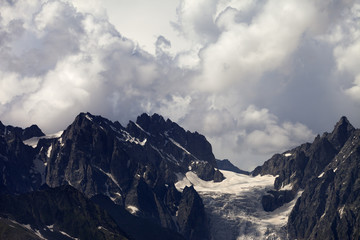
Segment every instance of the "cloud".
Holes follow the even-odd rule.
[[[204,132],[210,133],[209,136],[214,148],[216,152],[221,152],[222,154],[217,156],[220,158],[230,158],[233,162],[250,170],[257,166],[259,159],[265,159],[275,153],[284,151],[304,142],[311,141],[314,137],[313,132],[305,125],[297,122],[293,123],[287,121],[283,122],[279,119],[267,109],[259,109],[253,105],[251,105],[245,109],[236,117],[227,112],[227,115],[221,114],[209,114],[210,118],[205,115],[205,121],[211,129],[204,128]],[[222,131],[225,130],[226,134]]]
[[[46,133],[54,132],[65,128],[80,111],[87,111],[120,121],[125,124],[143,112],[162,114],[190,130],[202,133],[210,140],[217,158],[228,158],[241,167],[248,170],[260,164],[273,154],[313,139],[314,133],[329,130],[341,115],[347,115],[355,126],[360,123],[359,110],[360,73],[356,64],[359,60],[359,5],[351,1],[326,2],[319,0],[312,1],[278,0],[203,0],[199,1],[179,0],[176,19],[168,12],[152,22],[150,16],[157,17],[156,9],[169,9],[174,3],[168,5],[163,1],[158,1],[156,6],[149,2],[139,0],[129,3],[126,9],[133,10],[121,15],[126,27],[108,16],[122,1],[106,1],[112,8],[107,8],[103,1],[38,0],[30,1],[0,1],[0,117],[3,122],[24,127],[36,122]],[[138,31],[145,39],[130,39],[122,32]],[[132,21],[137,17],[134,13],[140,13],[148,21],[146,26]],[[152,51],[145,51],[140,42],[153,42]],[[179,35],[176,39],[173,31],[167,31],[172,25]],[[159,30],[150,30],[159,23]],[[159,35],[160,28],[167,30]],[[179,47],[179,42],[189,43]]]
[[[338,69],[339,71],[346,72],[353,76],[353,80],[351,86],[345,87],[345,93],[349,96],[358,104],[360,104],[360,70],[357,64],[360,60],[360,31],[358,26],[360,19],[360,4],[354,4],[350,10],[346,12],[347,14],[346,21],[336,26],[335,30],[328,36],[328,40],[333,42],[336,46],[334,49],[334,56],[336,60]]]
[[[173,25],[180,33],[186,37],[194,40],[203,44],[216,40],[218,33],[218,29],[214,23],[213,14],[216,10],[217,0],[201,0],[197,1],[181,0],[179,5],[177,9],[177,15],[178,17],[177,22],[174,22]]]
[[[119,115],[125,108],[128,112],[132,103],[136,103],[136,98],[141,100],[145,88],[149,87],[157,77],[157,66],[152,57],[136,48],[133,42],[122,37],[112,25],[105,19],[97,18],[93,14],[81,13],[70,3],[59,1],[45,1],[40,4],[29,4],[19,1],[10,7],[17,8],[22,4],[32,10],[29,14],[32,18],[25,18],[20,10],[18,15],[5,14],[8,19],[3,18],[2,25],[5,29],[5,36],[1,39],[7,43],[0,59],[2,63],[1,98],[3,120],[16,124],[23,125],[22,119],[38,123],[46,131],[50,131],[70,123],[74,116],[80,111],[95,111],[110,116]],[[33,42],[27,46],[21,44],[29,39]],[[138,115],[139,107],[135,105],[136,112]],[[14,27],[14,21],[20,26]],[[22,49],[18,50],[20,44]]]
[[[236,17],[239,13],[239,10],[232,8],[225,9],[219,16],[217,20],[217,24],[219,28],[223,29],[216,42],[212,43],[203,50],[201,55],[202,59],[202,74],[199,78],[199,88],[212,91],[217,91],[218,89],[237,86],[242,86],[258,80],[265,73],[280,67],[291,55],[295,51],[302,36],[314,20],[315,15],[315,11],[310,1],[268,1],[252,20],[250,24],[243,22],[238,22]]]

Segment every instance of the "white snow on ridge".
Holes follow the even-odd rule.
[[[34,229],[29,225],[31,224],[22,224],[18,222],[17,222],[14,220],[9,219],[9,221],[10,221],[14,224],[24,228],[28,230],[39,237],[39,239],[46,240],[46,238],[44,238],[44,235],[43,237],[39,230],[35,229]]]
[[[135,126],[136,126],[142,131],[148,135],[150,136],[151,134],[143,129],[139,124],[135,123],[134,122]]]
[[[293,185],[291,182],[290,184],[284,185],[282,186],[280,190],[292,190],[293,189]]]
[[[175,185],[178,190],[182,191],[187,186],[193,185],[196,190],[202,197],[206,211],[210,219],[210,226],[212,239],[234,240],[251,239],[286,239],[286,232],[283,226],[285,226],[289,215],[297,199],[297,198],[272,212],[265,212],[262,207],[261,200],[266,191],[273,188],[274,181],[276,177],[270,175],[253,177],[228,171],[221,170],[226,179],[218,183],[211,181],[203,181],[193,172],[186,173],[186,175],[178,174],[179,181]]]
[[[283,154],[285,157],[289,157],[292,156],[292,153],[287,153]]]
[[[120,141],[123,141],[127,142],[134,143],[141,146],[145,146],[145,145],[147,141],[146,137],[142,142],[139,138],[134,137],[124,130],[121,130],[121,134],[119,131],[116,132],[120,133],[124,139],[123,139],[119,137],[116,138]]]
[[[23,144],[33,147],[31,148],[36,148],[37,145],[40,138],[43,138],[41,137],[35,137],[28,139],[22,142],[25,143]]]
[[[75,240],[79,240],[79,238],[76,238],[71,236],[65,232],[61,231],[59,231],[60,233],[71,239]]]
[[[55,133],[40,137],[35,137],[28,139],[22,142],[26,145],[30,146],[34,148],[36,148],[39,140],[42,139],[43,139],[60,138],[63,132],[64,131],[60,131],[56,133]]]
[[[190,155],[192,154],[177,142],[173,139],[169,137],[167,138],[175,145],[186,153],[186,154]]]
[[[89,121],[93,121],[92,117],[87,114],[85,116]]]
[[[121,188],[119,184],[116,179],[115,179],[111,173],[108,173],[106,172],[102,169],[96,166],[93,166],[100,171],[111,179],[113,183],[115,183],[119,188],[121,191]]]

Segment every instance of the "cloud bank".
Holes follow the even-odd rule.
[[[156,37],[150,52],[139,46],[138,40],[128,38],[116,22],[111,22],[109,7],[121,7],[120,3],[110,2],[105,6],[101,0],[84,1],[50,0],[9,0],[0,2],[0,118],[4,123],[25,126],[36,123],[48,133],[64,129],[80,111],[88,111],[125,123],[143,112],[152,113],[157,112],[193,131],[201,132],[209,139],[218,158],[228,158],[241,168],[251,169],[260,164],[276,152],[284,151],[306,141],[312,141],[315,133],[331,130],[334,123],[345,114],[355,126],[360,126],[360,71],[357,64],[360,60],[360,4],[349,0],[332,2],[317,0],[313,1],[277,0],[203,0],[199,1],[179,0],[176,9],[167,9],[175,15],[166,23],[178,33],[178,41],[188,42],[187,47],[179,47],[168,39],[166,31]],[[155,7],[145,8],[151,3],[144,1],[135,1],[133,7],[145,14],[147,8],[150,16],[154,16]],[[127,27],[139,31],[139,21],[135,25],[130,20]],[[159,6],[162,11],[173,5]],[[144,22],[144,29],[152,22]],[[122,21],[130,19],[127,13]]]

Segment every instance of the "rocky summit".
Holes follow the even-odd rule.
[[[88,113],[81,113],[75,118],[74,122],[61,133],[53,137],[47,137],[35,126],[25,129],[17,128],[1,125],[0,146],[0,165],[2,170],[1,189],[2,194],[20,194],[38,190],[44,185],[54,188],[66,185],[71,186],[88,198],[100,195],[106,196],[114,203],[126,210],[134,216],[145,219],[161,228],[170,229],[167,233],[168,239],[175,239],[179,232],[185,239],[198,239],[202,235],[204,240],[209,238],[203,203],[196,191],[187,190],[182,193],[177,191],[174,184],[180,176],[189,171],[194,171],[202,180],[223,181],[223,175],[217,168],[217,164],[210,143],[199,133],[186,131],[177,124],[156,114],[151,116],[143,114],[137,118],[136,122],[129,122],[125,128],[118,122],[113,122],[100,116],[95,116]]]
[[[217,160],[212,152],[212,147],[203,135],[185,130],[176,123],[157,114],[151,116],[143,114],[125,126],[102,117],[81,112],[66,129],[56,134],[46,136],[36,125],[24,129],[5,125],[0,122],[0,239],[189,239],[193,240],[204,239],[356,239],[360,239],[360,180],[359,176],[360,162],[360,130],[353,127],[343,116],[331,132],[318,135],[312,143],[305,143],[281,154],[277,154],[250,173],[239,169],[226,160]]]
[[[293,199],[297,193],[302,192],[290,214],[287,225],[289,239],[360,239],[360,173],[360,129],[355,129],[349,122],[346,117],[342,117],[336,125],[331,133],[326,132],[322,136],[318,135],[312,143],[307,143],[281,154],[277,154],[253,171],[253,175],[262,175],[269,174],[277,176],[274,185],[274,190],[268,192],[262,199],[264,210],[273,211]]]

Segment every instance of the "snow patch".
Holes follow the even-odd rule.
[[[340,218],[342,218],[344,211],[345,205],[343,206],[342,207],[338,209],[338,212],[340,216]]]
[[[292,156],[292,153],[287,153],[283,154],[285,157],[289,157]]]
[[[132,214],[135,214],[140,211],[139,210],[136,206],[129,205],[125,208]]]
[[[151,148],[152,148],[156,151],[158,152],[161,157],[161,158],[166,159],[178,165],[179,165],[179,163],[177,159],[171,154],[169,154],[160,149],[157,148],[150,144]]]
[[[47,152],[46,156],[48,157],[46,158],[50,158],[52,149],[52,144],[51,144],[48,149]]]
[[[186,153],[186,154],[190,155],[192,154],[188,151],[186,149],[173,139],[169,137],[167,138],[175,145]]]
[[[123,142],[123,141],[137,144],[141,146],[145,146],[145,145],[147,141],[146,137],[143,141],[142,141],[137,138],[136,138],[132,136],[127,132],[123,130],[121,130],[121,133],[123,137],[123,139],[119,137],[117,137],[118,140],[122,142]]]
[[[10,221],[16,225],[18,225],[30,231],[39,237],[40,239],[45,240],[47,239],[45,238],[44,237],[40,232],[39,230],[31,228],[30,224],[22,224],[10,219],[8,220]]]
[[[88,120],[93,121],[93,118],[87,114],[85,116]]]
[[[59,231],[60,233],[66,236],[71,239],[75,240],[79,240],[81,239],[77,238],[71,236],[65,232],[61,231]]]
[[[49,230],[53,232],[54,230],[54,224],[48,226],[46,226]]]
[[[25,143],[23,144],[33,147],[31,148],[36,148],[39,140],[41,138],[39,137],[34,137],[29,139],[28,139],[22,142]]]
[[[62,137],[58,139],[59,142],[61,147],[65,146],[64,145]]]
[[[34,231],[35,235],[37,235],[40,239],[47,240],[45,237],[44,239],[44,237],[40,232],[39,230],[35,229]]]
[[[96,166],[93,166],[104,174],[108,176],[119,188],[120,190],[121,188],[119,184],[116,179],[115,179],[111,173],[108,173],[103,170],[100,168]]]
[[[292,190],[293,188],[293,184],[291,183],[288,184],[283,186],[282,187],[280,190]]]
[[[318,177],[318,178],[322,178],[325,172],[322,172]]]
[[[151,134],[143,129],[141,126],[136,123],[135,124],[139,129],[145,133],[150,136]]]
[[[97,229],[100,230],[106,230],[104,231],[111,232],[109,230],[102,226],[98,226]]]
[[[146,137],[142,142],[138,143],[142,146],[144,146],[146,144],[147,140]]]

